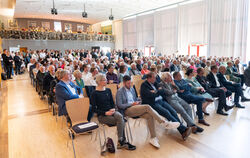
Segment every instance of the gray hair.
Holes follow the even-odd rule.
[[[102,79],[106,79],[106,76],[103,74],[98,74],[96,77],[96,83],[99,84]]]
[[[59,79],[62,79],[65,75],[69,74],[69,70],[61,70],[59,73]]]

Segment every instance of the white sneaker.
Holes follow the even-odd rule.
[[[180,123],[178,122],[169,122],[167,121],[163,123],[167,130],[168,129],[175,129],[179,127],[180,125]]]
[[[153,137],[155,138],[151,138],[149,142],[150,142],[151,145],[159,149],[160,148],[159,139],[158,141],[157,137]]]

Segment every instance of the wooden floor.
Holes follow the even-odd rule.
[[[31,84],[27,74],[16,77],[12,80],[3,83],[1,91],[0,123],[0,158],[69,158],[73,157],[72,146],[67,131],[65,120],[59,118],[57,122],[50,112],[48,112],[46,101],[41,101]],[[213,104],[208,109],[211,115],[205,118],[212,125],[208,127],[201,126],[206,130],[201,134],[193,134],[184,142],[176,130],[165,130],[157,124],[157,134],[161,144],[161,148],[157,150],[148,143],[146,127],[144,121],[134,126],[133,120],[131,120],[132,131],[134,139],[133,144],[137,145],[137,150],[133,151],[119,150],[114,154],[107,154],[106,158],[152,158],[217,158],[250,158],[250,103],[243,103],[247,107],[245,110],[237,109],[230,111],[230,115],[227,117],[220,116],[215,114]],[[82,135],[75,138],[76,151],[78,158],[95,158],[100,157],[99,142],[91,139],[91,135]],[[106,128],[107,134],[110,137],[116,142],[117,141],[115,128]]]

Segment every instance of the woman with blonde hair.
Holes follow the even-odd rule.
[[[79,70],[75,70],[73,73],[73,74],[75,78],[75,84],[79,86],[80,88],[84,88],[84,82],[82,78],[82,74]]]

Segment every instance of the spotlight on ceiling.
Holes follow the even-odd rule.
[[[85,10],[85,3],[84,5],[84,12],[82,12],[82,16],[83,18],[87,18],[88,15],[86,11]]]
[[[53,15],[57,15],[58,13],[56,8],[55,7],[54,0],[53,1],[53,8],[51,8],[51,14]]]
[[[111,15],[109,16],[109,20],[112,20],[110,21],[114,20],[114,16],[112,14],[112,7],[111,9]]]

